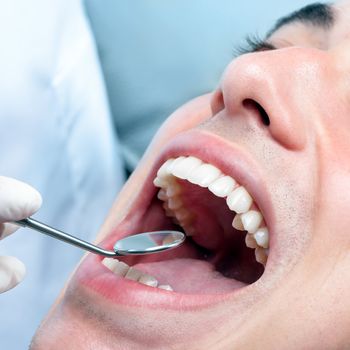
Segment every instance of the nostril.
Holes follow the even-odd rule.
[[[258,112],[261,118],[261,120],[265,126],[269,126],[270,124],[270,119],[267,113],[263,107],[257,102],[251,99],[244,99],[242,105],[243,103],[244,108],[250,109],[254,110]]]

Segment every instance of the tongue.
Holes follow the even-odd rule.
[[[209,262],[201,260],[186,258],[180,258],[169,260],[156,262],[142,263],[134,265],[135,268],[143,272],[153,276],[157,279],[160,285],[170,285],[175,292],[191,294],[218,294],[228,292],[245,286],[246,284],[233,279],[224,277],[220,272],[216,271],[213,265]]]

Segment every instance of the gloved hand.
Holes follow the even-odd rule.
[[[11,178],[0,176],[0,240],[17,230],[20,227],[9,222],[23,219],[31,215],[40,208],[42,201],[40,194],[32,187],[22,182]],[[0,256],[0,294],[14,287],[23,280],[25,273],[25,266],[21,261],[14,257],[8,256]]]

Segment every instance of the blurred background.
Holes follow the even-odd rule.
[[[145,1],[85,0],[86,11],[95,38],[107,88],[113,120],[117,128],[127,169],[132,170],[161,122],[178,107],[192,98],[210,91],[215,88],[225,67],[234,57],[235,50],[245,44],[246,35],[257,35],[263,38],[266,33],[278,18],[313,2],[305,0],[288,1],[266,0],[262,1],[254,0],[237,1],[223,0],[187,0],[167,1],[161,0]]]
[[[110,0],[14,0],[10,1],[0,0],[0,39],[2,49],[0,55],[0,128],[2,132],[0,174],[14,177],[31,184],[41,192],[44,200],[43,207],[34,217],[88,240],[93,240],[124,180],[133,170],[156,130],[165,118],[183,103],[216,87],[224,69],[234,56],[235,49],[244,45],[244,38],[249,34],[263,36],[279,17],[312,2],[304,0],[287,1],[267,0],[263,1],[195,0],[138,0],[132,1]],[[28,347],[30,339],[83,253],[77,249],[22,228],[18,233],[0,242],[0,254],[18,256],[27,265],[27,276],[24,282],[16,288],[0,296],[0,349],[24,349]]]

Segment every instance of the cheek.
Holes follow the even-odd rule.
[[[349,235],[350,219],[349,215],[350,209],[350,198],[347,189],[350,188],[350,171],[348,161],[344,165],[340,165],[333,160],[325,164],[323,171],[323,182],[320,188],[320,207],[318,211],[322,214],[322,220],[323,226],[329,228],[324,234],[324,240],[327,240],[332,246],[348,248],[350,245],[350,233]]]

